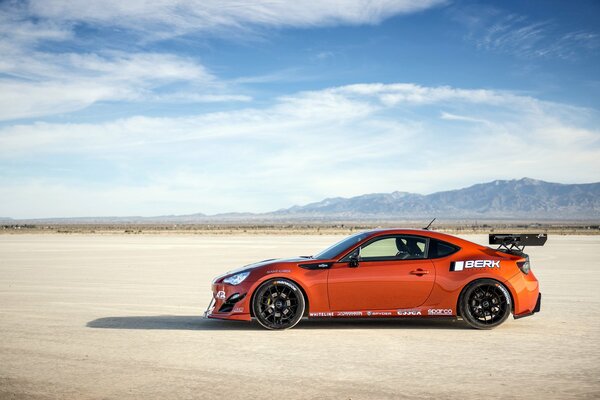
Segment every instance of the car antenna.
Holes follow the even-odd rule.
[[[433,218],[429,224],[424,228],[422,229],[426,230],[430,230],[429,229],[433,223],[436,219],[437,218]]]

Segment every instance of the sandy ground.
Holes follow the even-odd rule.
[[[210,299],[210,282],[214,275],[253,261],[274,257],[313,254],[338,238],[329,236],[266,236],[0,235],[0,399],[223,399],[278,398],[350,399],[409,398],[533,398],[600,398],[600,236],[553,236],[544,248],[530,248],[534,271],[540,280],[544,297],[542,312],[530,318],[511,320],[493,331],[476,331],[459,321],[304,321],[292,331],[276,332],[262,330],[257,324],[204,320],[201,315]],[[485,242],[485,236],[470,236],[470,240]]]

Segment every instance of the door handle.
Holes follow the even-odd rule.
[[[420,268],[419,269],[411,271],[410,274],[416,275],[418,276],[422,276],[428,274],[429,274],[429,272],[428,270],[424,270]]]

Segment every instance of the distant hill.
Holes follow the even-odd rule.
[[[294,217],[345,217],[350,219],[358,217],[419,218],[436,216],[440,218],[512,218],[577,219],[600,218],[600,183],[582,184],[563,184],[546,182],[527,178],[517,180],[498,180],[487,183],[477,184],[466,188],[424,195],[402,192],[369,194],[348,198],[329,198],[322,201],[301,206],[296,206],[271,213],[271,215]]]
[[[21,221],[29,223],[88,224],[171,223],[175,224],[196,223],[213,223],[224,222],[231,223],[269,221],[278,221],[389,220],[437,218],[442,219],[492,219],[553,220],[600,220],[600,183],[578,184],[561,184],[526,178],[518,180],[498,180],[487,183],[477,184],[466,188],[424,195],[397,191],[390,193],[367,194],[349,198],[335,197],[301,206],[296,206],[267,213],[229,213],[213,215],[198,214],[148,217],[97,217],[75,218],[52,218]],[[15,223],[20,221],[7,218],[0,220],[5,223]]]

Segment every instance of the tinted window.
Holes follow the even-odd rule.
[[[442,241],[432,239],[430,242],[429,251],[429,258],[438,258],[447,256],[454,253],[460,249],[458,247]]]
[[[370,232],[361,232],[348,237],[337,243],[331,246],[313,257],[316,259],[321,259],[323,260],[328,259],[332,259],[344,252],[346,250],[363,240],[372,233]]]
[[[408,236],[394,236],[392,237],[387,237],[375,240],[361,247],[359,253],[360,259],[365,261],[374,260],[384,260],[395,259],[399,260],[412,259],[420,259],[425,258],[427,239],[418,237]]]

